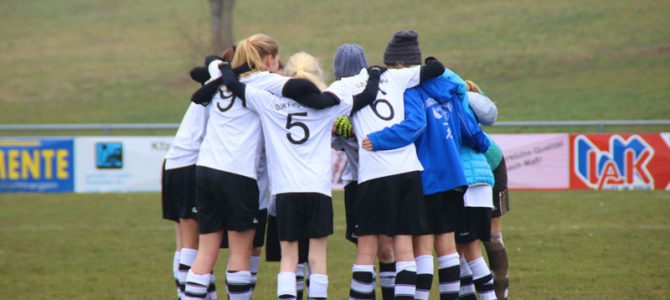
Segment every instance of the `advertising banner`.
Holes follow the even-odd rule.
[[[72,192],[74,184],[74,161],[73,140],[69,138],[0,138],[0,192]]]
[[[161,170],[163,158],[169,149],[173,137],[84,137],[75,139],[76,163],[75,176],[75,192],[139,192],[160,191],[161,185]]]
[[[644,189],[670,189],[670,135],[666,133],[658,134],[580,134],[571,136],[571,158],[572,162],[570,180],[572,189],[606,189],[621,190]]]
[[[569,134],[491,134],[492,139],[502,148],[506,163],[508,175],[508,188],[513,189],[569,189]]]

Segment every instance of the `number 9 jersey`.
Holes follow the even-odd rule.
[[[413,87],[420,83],[420,65],[407,68],[395,69],[389,69],[381,75],[379,90],[376,100],[371,104],[357,112],[353,117],[352,122],[359,145],[359,183],[382,177],[423,170],[420,162],[417,157],[416,149],[413,143],[397,149],[382,151],[368,151],[362,148],[362,143],[367,135],[398,123],[404,120],[404,95],[405,89]],[[353,94],[358,94],[364,89],[367,78],[367,70],[363,69],[359,74],[351,77],[345,78],[332,84],[328,89],[338,95],[347,92]]]

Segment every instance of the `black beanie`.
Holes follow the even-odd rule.
[[[418,32],[411,30],[400,30],[402,31],[395,32],[392,38],[389,42],[384,53],[384,64],[389,65],[403,64],[404,65],[421,65],[422,61],[421,56],[421,52],[418,41]]]

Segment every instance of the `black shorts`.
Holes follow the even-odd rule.
[[[257,223],[255,223],[255,234],[253,242],[253,247],[262,247],[264,246],[267,221],[268,218],[267,209],[261,209],[263,210],[258,210],[257,217],[256,216]],[[227,231],[224,232],[220,248],[224,249],[229,247],[229,242],[228,238]]]
[[[464,193],[463,191],[449,190],[450,191],[441,192],[425,196],[426,206],[426,213],[430,234],[440,234],[454,232],[455,230],[455,225],[459,208],[459,200],[462,201]]]
[[[259,193],[256,181],[252,178],[209,168],[201,166],[196,166],[196,195],[197,217],[200,233],[205,234],[225,230],[241,232],[255,228],[258,221],[257,217],[259,204]]]
[[[179,219],[196,219],[195,191],[196,181],[195,174],[196,166],[192,165],[173,169],[165,170],[165,163],[163,164],[162,187],[162,202],[163,218],[179,222]]]
[[[456,224],[455,237],[456,243],[462,244],[463,243],[468,243],[477,240],[484,242],[490,242],[492,209],[484,207],[465,207],[462,197],[459,203],[459,211],[457,215]]]
[[[409,172],[370,180],[359,184],[356,196],[355,217],[355,232],[358,236],[369,235],[386,235],[390,236],[401,235],[420,235],[429,233],[424,198],[422,192],[422,184],[419,172]]]
[[[495,179],[495,184],[493,188],[493,199],[494,207],[492,215],[493,218],[499,217],[505,214],[510,211],[509,202],[509,196],[507,184],[507,171],[505,162],[504,158],[503,158],[497,168],[493,172]]]
[[[357,243],[357,237],[354,231],[355,222],[354,221],[354,211],[357,188],[358,182],[354,181],[347,184],[344,188],[344,197],[346,225],[345,238],[355,244]]]
[[[331,197],[318,193],[285,193],[276,195],[278,236],[280,241],[298,241],[306,239],[325,237],[333,233],[333,210]]]
[[[266,261],[271,262],[279,262],[281,259],[281,252],[280,243],[278,238],[277,225],[277,217],[270,215],[268,217],[268,221],[265,252],[266,256]],[[299,258],[298,263],[306,263],[308,260],[309,242],[308,238],[303,240],[299,241]]]

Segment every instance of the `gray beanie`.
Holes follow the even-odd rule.
[[[337,78],[341,78],[348,77],[359,74],[362,69],[367,67],[367,60],[363,48],[356,44],[342,44],[337,50],[333,61],[334,67],[334,73]]]
[[[421,52],[418,41],[418,32],[411,30],[400,30],[402,31],[395,32],[391,40],[389,41],[384,53],[384,64],[389,65],[403,64],[404,65],[421,65],[422,61],[421,56]]]

